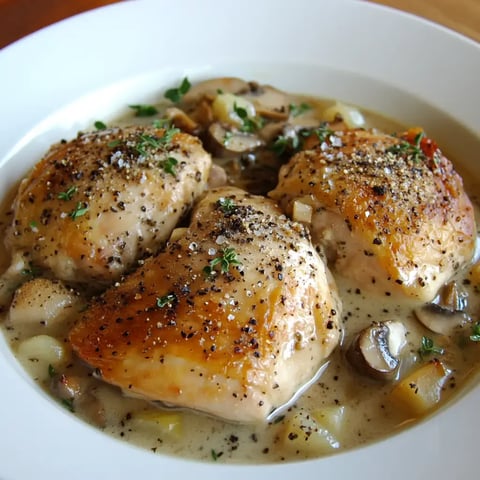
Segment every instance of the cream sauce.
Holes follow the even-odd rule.
[[[440,358],[453,371],[443,387],[441,406],[447,405],[451,399],[465,392],[478,376],[480,361],[480,343],[469,341],[470,325],[450,338],[430,332],[417,321],[413,313],[413,305],[407,301],[400,303],[387,297],[377,297],[365,293],[347,279],[336,277],[343,303],[343,342],[328,361],[328,366],[317,381],[280,417],[268,424],[256,425],[236,425],[190,411],[163,410],[149,402],[124,396],[119,390],[93,377],[91,371],[74,357],[60,373],[85,379],[88,383],[88,394],[95,402],[79,402],[74,413],[111,435],[161,454],[169,454],[210,461],[245,463],[282,462],[319,456],[354,447],[386,437],[419,420],[397,408],[388,398],[394,383],[382,383],[361,375],[350,366],[345,358],[345,350],[355,334],[375,321],[401,320],[407,328],[407,346],[402,350],[399,378],[425,361],[418,353],[422,336],[428,336],[446,351]],[[320,412],[332,408],[341,413],[341,419],[327,449],[303,448],[290,431],[289,421],[299,412]],[[269,152],[264,156],[237,158],[227,160],[217,159],[226,168],[233,183],[255,190],[261,188],[265,193],[271,186],[264,179],[271,180],[279,166],[273,162]],[[477,285],[470,281],[469,270],[459,273],[457,280],[468,294],[468,310],[474,321],[479,321],[480,302]],[[400,124],[369,112],[364,112],[367,125],[389,132],[401,130]],[[28,334],[3,321],[3,330],[14,352]],[[292,96],[289,102],[298,104],[306,102],[314,107],[308,115],[318,116],[332,101]],[[36,379],[43,388],[52,393],[51,385],[56,379],[57,373]],[[64,344],[68,330],[66,326],[57,329],[54,336]],[[138,121],[132,113],[119,120],[120,125]],[[9,223],[8,210],[4,208],[1,230]],[[1,246],[0,259],[8,258]],[[28,359],[25,368],[31,371]],[[150,123],[152,119],[148,117],[145,122]],[[48,364],[42,367],[46,372]]]

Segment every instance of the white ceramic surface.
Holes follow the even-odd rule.
[[[480,76],[480,45],[450,31],[411,16],[359,1],[249,0],[238,2],[207,0],[180,0],[172,1],[130,1],[83,14],[36,33],[0,51],[0,102],[2,114],[0,142],[0,193],[1,197],[55,140],[71,137],[97,119],[108,120],[128,104],[151,101],[186,75],[193,81],[212,76],[231,75],[270,83],[287,90],[343,99],[414,125],[423,125],[445,150],[464,160],[472,174],[480,178],[478,158],[480,123],[478,84]],[[281,465],[259,466],[229,466],[194,462],[152,454],[109,437],[79,421],[39,390],[16,362],[2,337],[0,341],[0,478],[4,480],[57,478],[76,479],[169,479],[194,477],[199,480],[256,478],[284,480],[294,477],[349,479],[420,479],[478,478],[478,443],[480,390],[478,386],[427,421],[381,442],[320,460]]]

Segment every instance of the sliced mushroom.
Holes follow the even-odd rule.
[[[289,119],[289,97],[286,93],[267,85],[263,86],[254,83],[250,83],[250,92],[242,96],[251,102],[252,102],[255,107],[257,114],[266,119],[277,121],[283,121]]]
[[[170,107],[165,110],[165,117],[171,121],[175,127],[179,128],[184,131],[191,134],[195,134],[199,127],[198,123],[196,122],[188,115],[182,110],[176,107]]]
[[[196,103],[206,98],[212,101],[219,92],[236,94],[249,92],[250,88],[249,84],[245,81],[241,79],[232,77],[221,77],[217,78],[211,79],[199,83],[191,87],[189,91],[184,96],[181,103],[188,105]]]
[[[226,172],[224,168],[214,163],[213,162],[208,181],[209,188],[215,188],[226,185],[228,182],[228,177]]]
[[[439,304],[437,305],[452,312],[459,311],[465,311],[467,307],[467,303],[468,297],[466,291],[461,288],[456,281],[451,281],[442,288],[433,303]]]
[[[374,322],[368,327],[363,330],[357,335],[347,351],[347,358],[354,368],[361,373],[375,379],[382,380],[390,380],[394,378],[398,371],[400,363],[398,356],[405,343],[406,330],[402,323],[393,321],[384,323]]]
[[[418,308],[413,311],[416,317],[425,327],[434,332],[444,335],[448,335],[452,333],[454,329],[459,328],[472,321],[467,313],[462,311],[452,311],[434,303],[431,303]]]
[[[414,313],[416,317],[425,327],[434,332],[444,335],[450,335],[454,330],[462,327],[471,321],[470,316],[466,313],[467,303],[467,294],[458,286],[457,282],[453,281],[444,286],[440,291],[433,303],[427,304],[415,309]]]
[[[219,123],[215,122],[210,125],[206,141],[214,156],[225,158],[231,158],[236,157],[241,154],[251,152],[265,144],[257,135],[240,132],[236,130],[229,130]]]

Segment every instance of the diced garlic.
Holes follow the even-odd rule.
[[[292,216],[294,221],[304,223],[310,224],[312,220],[313,209],[311,205],[306,204],[298,200],[294,200]]]
[[[49,376],[49,368],[50,364],[56,370],[66,363],[70,357],[69,352],[62,343],[53,337],[46,335],[37,335],[21,342],[18,347],[17,353],[17,357],[24,367],[36,380],[43,381],[47,380]]]
[[[326,109],[323,113],[323,118],[329,122],[333,122],[340,117],[348,128],[356,128],[364,126],[365,120],[362,114],[358,109],[354,107],[337,101],[334,105]]]

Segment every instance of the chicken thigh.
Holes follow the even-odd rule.
[[[233,421],[246,422],[264,421],[273,411],[288,402],[315,377],[339,340],[341,308],[333,281],[310,241],[309,235],[302,225],[288,220],[272,200],[252,195],[232,186],[209,191],[196,207],[188,229],[175,231],[165,250],[156,256],[148,258],[142,266],[118,285],[109,289],[82,314],[68,337],[75,352],[98,372],[104,380],[120,387],[126,392],[177,407],[187,407]]]
[[[157,250],[168,238],[179,220],[206,187],[212,159],[202,147],[198,139],[171,128],[166,130],[149,127],[132,126],[123,128],[114,128],[80,135],[72,141],[62,142],[52,147],[21,184],[13,206],[13,221],[6,237],[6,244],[13,257],[12,266],[3,280],[7,283],[15,278],[15,273],[28,267],[51,272],[55,278],[67,281],[91,283],[113,281],[135,264],[136,260]]]
[[[356,129],[330,133],[314,148],[297,153],[280,171],[278,185],[269,195],[280,203],[288,214],[303,208],[311,211],[311,232],[314,243],[320,245],[334,270],[352,279],[364,288],[387,295],[404,295],[420,301],[429,301],[434,297],[441,286],[472,258],[475,246],[475,222],[473,208],[464,190],[462,181],[450,162],[430,139],[426,138],[420,129],[410,129],[401,139],[373,131]]]

